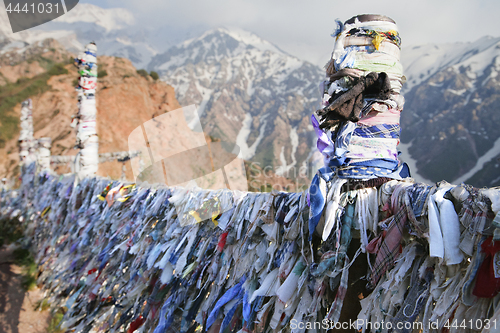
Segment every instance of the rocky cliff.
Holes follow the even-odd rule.
[[[75,155],[77,151],[73,147],[75,140],[75,130],[70,127],[71,117],[77,112],[75,84],[78,74],[69,61],[74,56],[66,51],[64,47],[54,40],[49,39],[35,44],[5,52],[0,57],[0,157],[4,162],[0,164],[0,177],[12,177],[18,173],[18,155],[17,142],[19,130],[18,122],[22,100],[29,98],[33,99],[34,138],[49,136],[53,141],[52,155]],[[98,58],[100,76],[97,94],[97,122],[101,153],[128,150],[128,136],[133,129],[155,116],[181,107],[175,98],[174,88],[163,82],[156,81],[148,75],[140,75],[128,59],[103,56]],[[119,178],[121,174],[121,162],[107,162],[99,166],[99,175]],[[69,167],[59,166],[55,171],[62,172],[69,172]],[[132,179],[131,167],[127,167],[127,178]]]

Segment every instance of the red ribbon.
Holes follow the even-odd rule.
[[[128,333],[132,333],[143,325],[144,321],[144,319],[142,315],[141,315],[131,323],[129,328],[127,332]]]

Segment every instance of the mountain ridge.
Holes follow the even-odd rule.
[[[491,47],[496,46],[500,39],[500,37],[484,36],[473,42],[464,42],[448,43],[439,45],[435,44],[430,44],[415,46],[403,50],[402,55],[402,61],[407,81],[403,87],[403,93],[407,93],[415,86],[426,80],[439,71],[446,69],[448,67],[460,64]]]
[[[480,164],[485,165],[494,159],[500,157],[500,147],[494,144],[500,136],[498,129],[500,125],[497,102],[500,96],[500,38],[482,38],[474,43],[461,44],[463,53],[450,56],[442,56],[443,62],[441,67],[433,74],[423,78],[420,83],[405,94],[406,102],[401,121],[402,127],[402,143],[412,142],[409,151],[416,160],[419,173],[434,181],[445,179],[452,181],[465,182],[475,181],[474,186],[498,186],[500,184],[493,173],[499,171],[497,162],[490,171],[492,177],[480,177],[473,175],[466,179],[474,167],[480,173],[478,161],[486,154],[491,157],[486,161],[481,161]]]
[[[197,104],[204,114],[202,120],[210,133],[237,141],[246,157],[253,159],[263,167],[268,163],[277,171],[291,170],[302,166],[315,150],[315,144],[309,120],[310,114],[316,109],[319,98],[318,84],[323,78],[323,70],[313,64],[300,60],[252,33],[229,27],[207,30],[200,26],[190,29],[153,32],[142,28],[132,33],[117,22],[107,21],[110,9],[101,9],[93,20],[82,17],[83,22],[69,18],[67,22],[50,23],[12,39],[5,34],[0,21],[0,53],[15,49],[20,50],[53,34],[71,50],[95,36],[101,53],[128,58],[139,68],[159,71],[162,77],[175,87],[177,96],[182,105]],[[451,181],[460,180],[473,169],[483,165],[485,169],[496,170],[494,161],[496,157],[477,163],[486,153],[495,155],[494,142],[499,136],[494,129],[497,124],[493,107],[497,92],[495,59],[500,37],[484,36],[473,42],[434,44],[402,48],[402,60],[407,78],[403,91],[407,101],[402,116],[402,142],[407,145],[412,159],[416,160],[418,173],[434,181],[442,177]],[[456,150],[453,146],[466,142],[471,152],[464,161],[446,164],[441,160]],[[490,181],[481,168],[470,179],[481,179],[480,186]],[[202,39],[213,35],[215,30],[221,36],[203,44]],[[436,171],[440,169],[452,170],[446,173]],[[431,165],[435,156],[437,168]],[[491,118],[490,125],[483,120]]]

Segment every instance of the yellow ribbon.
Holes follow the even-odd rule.
[[[41,217],[44,217],[49,211],[50,213],[51,207],[52,206],[47,206],[49,207],[46,207],[43,211],[41,215]]]

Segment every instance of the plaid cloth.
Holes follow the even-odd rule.
[[[400,133],[401,129],[399,124],[379,124],[367,127],[365,126],[357,126],[352,135],[367,138],[391,138],[396,139],[400,137]]]
[[[344,299],[345,298],[348,286],[349,257],[346,254],[344,264],[339,286],[333,303],[326,317],[329,320],[335,322],[335,323],[339,321],[340,316],[343,305]]]
[[[395,263],[396,258],[398,257],[401,251],[401,241],[407,220],[407,210],[406,205],[403,205],[401,209],[395,214],[382,223],[388,225],[387,229],[382,232],[379,236],[374,239],[368,244],[367,249],[368,253],[376,253],[376,257],[375,262],[372,268],[370,284],[372,288],[377,285],[379,280]]]
[[[431,192],[432,186],[421,183],[417,183],[407,189],[407,193],[410,200],[411,207],[414,215],[417,218],[424,214],[424,209],[428,196]]]
[[[462,206],[462,207],[461,211],[459,215],[460,221],[464,228],[469,229],[470,226],[474,216],[473,203],[473,199],[470,195],[465,201]]]
[[[484,196],[479,194],[477,188],[467,188],[470,194],[463,204],[459,215],[460,221],[465,230],[462,234],[461,237],[460,249],[468,255],[472,256],[475,247],[480,235],[492,235],[492,222],[494,215],[490,208],[489,200]]]
[[[491,204],[490,199],[480,193],[478,189],[468,185],[463,185],[469,193],[469,197],[463,202],[461,210],[459,214],[460,221],[463,227],[470,231],[473,234],[491,234],[488,229],[491,227],[491,221],[493,217],[491,210]]]

